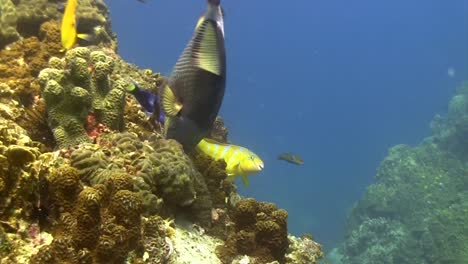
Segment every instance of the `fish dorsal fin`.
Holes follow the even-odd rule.
[[[193,53],[194,57],[196,58],[197,66],[202,69],[212,73],[216,75],[221,75],[221,64],[219,56],[219,48],[217,34],[217,29],[216,25],[213,21],[209,20],[201,19],[197,27],[198,35],[195,39],[195,43]]]
[[[222,146],[235,146],[231,144],[222,143],[217,141],[213,139],[207,138],[203,138],[203,140],[210,144],[216,144]]]
[[[162,100],[161,103],[162,108],[166,116],[173,117],[178,115],[178,113],[182,110],[183,104],[178,101],[171,88],[167,85],[165,85],[162,90],[161,95]]]
[[[205,20],[205,17],[203,16],[201,16],[197,22],[195,30],[198,30],[201,25]]]

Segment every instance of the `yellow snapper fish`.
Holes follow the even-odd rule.
[[[78,0],[67,0],[65,10],[62,18],[61,31],[61,42],[63,47],[62,52],[71,49],[75,44],[78,38],[84,39],[88,41],[92,40],[92,36],[88,34],[78,34],[76,27],[76,14],[77,4]]]
[[[247,176],[261,171],[264,167],[263,161],[253,152],[243,147],[235,145],[220,143],[208,138],[203,138],[195,148],[215,160],[224,160],[226,164],[226,173],[231,180],[235,178],[235,176],[241,176],[244,185],[248,188],[249,184]]]
[[[158,93],[161,100],[161,111],[165,116],[165,136],[176,140],[183,145],[186,152],[194,149],[201,139],[208,136],[221,106],[224,95],[226,78],[226,60],[224,40],[224,26],[222,10],[219,0],[207,0],[207,9],[204,14],[198,21],[193,36],[182,53],[166,83]]]

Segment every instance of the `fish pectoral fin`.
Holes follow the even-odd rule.
[[[249,183],[248,179],[246,175],[241,175],[241,178],[243,183],[245,187],[249,187]]]
[[[196,30],[198,30],[201,25],[205,20],[205,17],[203,16],[201,16],[197,22],[195,29]]]
[[[167,117],[168,116],[173,116],[171,117],[177,116],[180,111],[182,110],[183,106],[177,99],[172,90],[168,85],[165,85],[162,90],[161,95],[161,105],[163,110]]]
[[[92,42],[94,40],[94,36],[90,34],[85,34],[79,33],[81,34],[77,34],[77,37],[81,39],[85,40],[89,42]]]
[[[235,176],[237,171],[238,171],[238,166],[241,164],[238,162],[231,162],[226,165],[226,174],[229,176]]]

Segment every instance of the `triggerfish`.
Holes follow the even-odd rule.
[[[62,52],[71,49],[75,44],[77,40],[77,37],[88,41],[92,41],[92,36],[87,34],[78,34],[77,31],[76,17],[77,1],[79,0],[67,0],[65,9],[62,20],[61,29],[61,42],[63,47]]]
[[[183,145],[186,151],[190,151],[199,143],[201,139],[208,136],[221,106],[224,95],[226,78],[226,60],[224,40],[224,25],[222,12],[219,0],[207,0],[208,4],[205,14],[199,19],[192,37],[177,62],[165,85],[160,90],[161,108],[165,115],[165,132],[166,138],[173,138]]]
[[[253,152],[243,147],[235,145],[220,143],[208,138],[205,138],[200,141],[196,147],[196,149],[202,152],[215,160],[224,160],[226,164],[226,173],[231,180],[240,175],[244,184],[247,188],[249,184],[247,176],[261,171],[264,167],[263,161]]]
[[[278,158],[279,160],[283,160],[296,165],[303,165],[304,163],[303,159],[298,156],[291,153],[284,153],[278,156]]]

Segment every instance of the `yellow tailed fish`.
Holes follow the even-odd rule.
[[[253,152],[243,147],[231,144],[226,144],[217,142],[211,139],[203,138],[197,146],[197,149],[215,160],[219,160],[223,159],[226,163],[226,173],[232,180],[237,176],[241,176],[243,183],[247,188],[249,184],[247,176],[261,171],[264,167],[263,161]]]
[[[198,20],[193,36],[182,53],[166,83],[159,93],[161,109],[165,116],[165,132],[166,138],[173,138],[183,145],[185,150],[190,151],[199,143],[202,138],[207,137],[221,106],[225,90],[226,72],[226,60],[224,40],[224,25],[222,12],[219,0],[208,0],[206,13]]]
[[[75,44],[78,38],[84,39],[90,41],[92,38],[92,36],[87,34],[78,34],[76,27],[76,18],[77,0],[67,0],[65,10],[62,18],[61,31],[61,42],[63,47],[62,52],[71,49]]]

